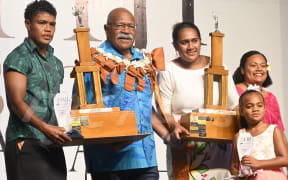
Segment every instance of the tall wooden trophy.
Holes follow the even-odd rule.
[[[137,127],[136,116],[133,111],[120,111],[120,107],[106,108],[103,103],[100,79],[100,66],[92,60],[89,39],[89,28],[81,27],[74,29],[76,36],[80,64],[75,67],[76,76],[75,78],[77,93],[80,103],[79,109],[71,110],[71,127],[76,130],[84,137],[79,139],[75,139],[71,142],[67,142],[66,145],[73,145],[97,143],[101,144],[117,142],[138,140],[150,134],[139,134]],[[85,73],[91,73],[93,83],[94,95],[94,104],[87,104],[84,77]]]
[[[228,70],[225,70],[223,64],[223,45],[222,45],[224,34],[220,33],[218,29],[218,22],[215,23],[216,28],[215,32],[209,34],[211,38],[211,63],[209,68],[205,69],[205,85],[204,89],[205,93],[205,109],[202,109],[201,112],[193,112],[186,114],[181,117],[181,125],[188,129],[190,133],[186,138],[186,140],[191,141],[214,142],[228,143],[232,143],[233,138],[240,124],[239,119],[237,116],[235,111],[228,111]],[[173,175],[175,180],[189,180],[189,175],[190,170],[187,154],[183,152],[183,148],[182,150],[172,149],[172,157]],[[219,104],[213,104],[213,84],[215,80],[219,85]]]

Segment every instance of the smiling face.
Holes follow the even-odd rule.
[[[186,27],[188,28],[183,28],[183,29],[179,31],[177,44],[176,45],[176,49],[179,53],[180,56],[183,61],[190,63],[194,63],[198,60],[200,56],[200,52],[201,42],[200,38],[198,35],[196,30],[192,28],[190,28]]]
[[[244,68],[241,68],[241,72],[244,76],[245,82],[248,84],[256,84],[260,86],[262,86],[263,82],[266,80],[267,76],[267,63],[264,57],[260,54],[256,54],[247,58]]]
[[[132,46],[134,42],[136,33],[135,26],[135,20],[133,15],[127,10],[122,8],[118,8],[118,9],[113,10],[109,15],[107,23],[104,27],[106,33],[107,39],[117,50],[119,52],[123,55],[125,56],[125,54],[130,53],[130,49]]]
[[[49,45],[52,40],[54,35],[56,22],[54,16],[46,12],[40,12],[35,16],[33,17],[31,21],[29,20],[25,20],[25,24],[28,31],[28,37],[33,43],[37,48],[42,49]]]
[[[244,96],[240,105],[240,115],[245,117],[246,123],[247,121],[248,126],[254,125],[258,123],[263,120],[265,113],[265,105],[264,100],[260,93],[256,92],[252,92],[252,93],[247,94]]]

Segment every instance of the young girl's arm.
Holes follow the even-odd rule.
[[[241,161],[243,165],[246,165],[255,168],[277,168],[281,167],[286,166],[288,165],[288,157],[287,144],[285,140],[283,139],[285,138],[284,136],[278,127],[276,127],[274,131],[273,138],[274,145],[274,149],[276,156],[275,158],[267,160],[258,160],[254,158],[251,156],[244,156]]]
[[[288,166],[288,157],[287,140],[285,134],[279,129],[281,128],[276,127],[274,131],[273,141],[274,143],[274,148],[276,156],[276,159],[278,156],[283,158],[280,159],[283,161],[282,166]],[[280,139],[282,140],[279,140]]]
[[[237,142],[239,134],[238,132],[234,137],[233,142],[232,157],[230,165],[231,174],[234,175],[238,175],[239,171],[239,164],[240,164],[238,156],[237,147]]]

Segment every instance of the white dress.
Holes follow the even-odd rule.
[[[204,69],[209,67],[207,66],[197,70],[188,70],[180,67],[171,61],[166,64],[166,70],[158,73],[159,86],[164,108],[166,113],[174,116],[175,120],[178,121],[183,113],[187,113],[200,108],[204,108]],[[193,150],[201,149],[197,154],[190,168],[195,170],[200,167],[209,169],[210,170],[198,171],[193,171],[192,174],[195,178],[210,179],[214,177],[217,179],[226,175],[220,177],[213,172],[212,168],[222,168],[229,169],[231,153],[231,145],[208,143],[195,143]],[[228,76],[228,104],[231,109],[237,106],[239,97],[233,81],[231,75]],[[167,147],[167,165],[169,178],[172,179],[172,168],[170,147]],[[219,100],[218,83],[214,81],[213,104],[218,104]],[[226,171],[222,174],[228,173]]]
[[[276,156],[274,148],[274,139],[273,141],[274,132],[276,125],[269,125],[265,131],[258,135],[252,137],[253,141],[251,156],[258,160],[267,160],[275,158]],[[256,176],[255,180],[269,179],[282,180],[287,179],[282,172],[280,168],[275,168],[271,169],[268,168],[264,169],[254,169]],[[245,129],[241,129],[238,133],[246,132],[246,130]]]

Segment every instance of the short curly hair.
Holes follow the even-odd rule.
[[[24,16],[25,20],[29,20],[31,21],[38,13],[42,12],[46,12],[52,15],[56,18],[57,12],[55,8],[52,4],[45,0],[36,0],[27,5],[27,6],[25,10]]]
[[[241,68],[243,68],[244,69],[247,59],[252,56],[255,55],[260,54],[258,55],[262,55],[265,60],[267,64],[267,57],[266,59],[265,55],[258,51],[255,50],[249,51],[242,55],[240,62],[240,65],[236,70],[233,75],[233,79],[235,84],[241,83],[245,81],[244,76],[241,72]],[[272,84],[272,80],[270,76],[268,70],[267,73],[267,78],[265,80],[262,85],[263,87],[267,87],[271,85]]]

